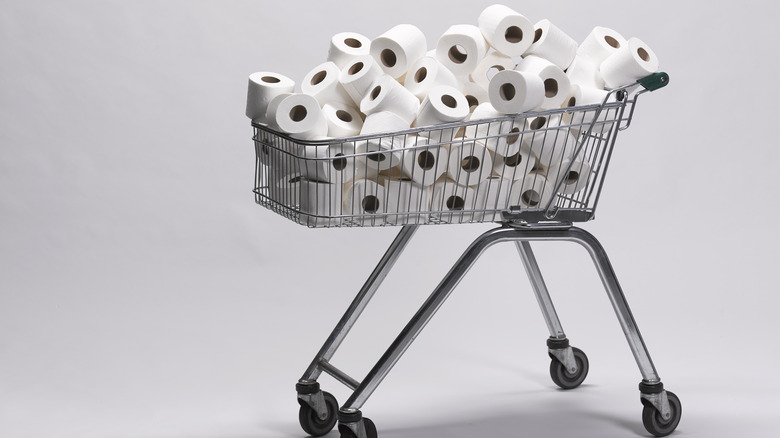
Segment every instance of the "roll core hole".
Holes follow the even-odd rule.
[[[473,172],[479,169],[480,165],[480,160],[476,157],[471,156],[464,158],[461,162],[461,168],[465,171],[469,173]]]
[[[520,136],[519,131],[520,133],[520,129],[517,127],[513,127],[511,130],[509,135],[507,135],[506,139],[508,144],[514,144],[519,140]]]
[[[288,181],[289,184],[291,185],[297,183],[299,183],[303,178],[300,176],[296,176]]]
[[[575,97],[571,97],[568,101],[567,105],[568,107],[572,107],[576,106],[576,99]]]
[[[348,123],[352,122],[353,118],[351,114],[349,112],[342,110],[337,110],[336,112],[336,116],[338,119]]]
[[[426,171],[432,169],[435,165],[435,158],[434,154],[429,151],[424,151],[418,154],[417,161],[419,167]]]
[[[463,210],[465,206],[465,200],[458,196],[451,196],[447,198],[446,205],[449,210]]]
[[[265,76],[261,77],[261,79],[262,82],[271,83],[279,83],[280,81],[280,79],[276,77],[272,76]]]
[[[616,49],[620,48],[620,44],[614,37],[610,36],[605,36],[604,39],[607,44]]]
[[[506,29],[505,34],[505,38],[507,42],[512,43],[518,43],[522,41],[523,37],[523,31],[519,27],[515,26],[511,26]]]
[[[307,110],[304,106],[300,105],[295,105],[290,111],[289,116],[291,120],[295,122],[299,122],[303,120],[307,117]]]
[[[455,108],[457,107],[457,103],[456,99],[452,96],[446,94],[441,96],[441,102],[446,106],[450,108]]]
[[[354,75],[361,71],[364,66],[363,62],[358,62],[354,64],[349,68],[348,73],[350,75]]]
[[[486,72],[486,77],[489,81],[490,80],[499,72],[505,70],[504,66],[498,65],[494,65],[489,68]]]
[[[389,49],[384,49],[380,54],[380,59],[383,64],[387,67],[391,68],[395,66],[397,62],[397,58],[395,53]]]
[[[373,161],[378,162],[384,161],[387,157],[383,154],[378,152],[376,153],[369,154],[368,153],[367,158]]]
[[[380,95],[381,91],[381,86],[377,85],[372,91],[370,97],[371,100],[374,100]]]
[[[521,194],[521,198],[523,203],[531,207],[536,207],[540,202],[541,198],[538,192],[534,190],[527,190]]]
[[[422,67],[416,71],[414,78],[415,82],[419,83],[423,81],[427,76],[427,68],[423,67]]]
[[[541,38],[543,34],[543,29],[540,28],[535,30],[535,34],[533,42],[535,43],[539,41]]]
[[[456,64],[460,64],[464,63],[467,59],[468,55],[465,49],[460,45],[456,44],[451,47],[448,52],[449,59]]]
[[[353,38],[348,38],[344,40],[344,44],[349,47],[354,48],[358,48],[362,47],[362,43],[358,40]]]
[[[380,201],[376,196],[372,195],[368,195],[363,198],[361,205],[364,211],[371,214],[376,213],[379,209],[380,205]]]
[[[546,117],[537,117],[531,122],[530,126],[532,130],[537,130],[542,128],[547,122],[547,121]]]
[[[332,165],[335,170],[340,171],[344,170],[347,166],[347,160],[342,153],[338,153],[334,156],[334,160],[332,161]]]
[[[556,79],[549,78],[544,81],[545,95],[547,98],[551,98],[555,97],[558,93],[559,88],[558,87],[558,83]]]
[[[523,160],[522,154],[518,153],[508,157],[504,157],[504,164],[508,167],[516,167],[521,164],[522,164]]]
[[[577,182],[579,178],[579,172],[575,171],[571,170],[573,171],[569,171],[565,178],[564,183],[569,185]]]
[[[317,73],[311,78],[310,82],[313,86],[318,84],[322,82],[327,76],[327,72],[323,70]]]
[[[516,90],[513,84],[509,83],[506,83],[501,85],[499,90],[499,94],[502,99],[506,101],[511,101],[515,96]]]
[[[479,102],[477,98],[472,95],[465,95],[468,104],[471,112],[474,108],[479,105]]]
[[[649,53],[643,48],[641,47],[637,49],[637,53],[638,55],[643,61],[648,62],[650,61],[650,57]]]

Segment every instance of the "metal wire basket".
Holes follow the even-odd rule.
[[[668,75],[656,74],[633,85],[611,91],[601,104],[568,107],[370,135],[314,141],[300,140],[253,122],[256,154],[255,194],[257,203],[297,223],[311,227],[381,226],[514,221],[531,223],[546,222],[583,222],[593,219],[617,135],[630,126],[638,96],[645,92],[665,85]]]

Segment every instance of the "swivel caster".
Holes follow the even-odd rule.
[[[550,374],[553,381],[556,385],[563,389],[572,389],[581,385],[587,376],[589,369],[589,362],[587,357],[584,352],[577,348],[573,347],[566,347],[565,349],[555,350],[550,350],[551,363],[550,366]]]
[[[319,390],[319,384],[313,392],[305,393],[299,392],[298,401],[300,405],[299,414],[299,422],[303,430],[311,436],[318,437],[328,434],[334,427],[337,421],[339,407],[336,398],[331,394],[327,392]]]
[[[351,413],[340,413],[339,418],[339,424],[338,429],[340,433],[340,438],[378,438],[377,428],[371,419],[363,417],[360,411],[356,411]]]
[[[677,427],[681,419],[682,409],[681,403],[678,397],[673,393],[669,391],[663,391],[663,393],[655,394],[642,394],[641,400],[643,404],[642,420],[645,428],[648,432],[657,437],[664,437],[670,435]],[[664,415],[663,408],[658,406],[664,406],[663,394],[668,402],[668,412]]]

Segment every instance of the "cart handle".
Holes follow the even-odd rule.
[[[638,80],[637,82],[644,87],[647,91],[654,91],[661,88],[665,87],[669,82],[669,75],[664,72],[658,72],[645,77]]]

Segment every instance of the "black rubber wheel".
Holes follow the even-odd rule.
[[[337,421],[339,407],[336,399],[332,394],[322,391],[324,396],[328,412],[328,416],[324,420],[319,418],[315,410],[307,404],[299,400],[300,405],[299,416],[299,421],[303,430],[311,436],[318,437],[325,435],[333,429]]]
[[[587,357],[584,352],[577,348],[572,347],[573,352],[577,366],[577,370],[574,374],[567,371],[562,363],[553,357],[550,366],[550,374],[553,381],[556,385],[563,389],[572,389],[581,385],[587,376],[589,369],[589,362]]]
[[[666,391],[671,411],[671,417],[667,420],[663,419],[660,412],[650,403],[643,400],[644,406],[642,416],[643,425],[648,432],[657,437],[662,437],[670,435],[677,427],[681,419],[682,409],[679,398],[673,392]]]
[[[366,438],[378,438],[378,433],[376,427],[372,420],[368,418],[363,417],[364,426],[366,433]],[[340,425],[339,428],[340,434],[340,438],[357,438],[353,431],[346,426]]]

